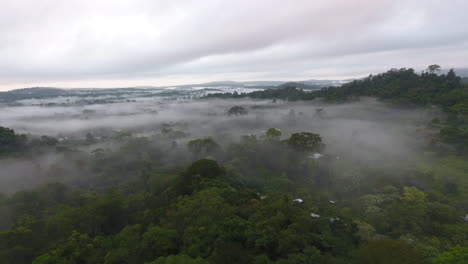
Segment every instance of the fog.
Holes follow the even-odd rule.
[[[354,103],[340,104],[328,104],[318,101],[294,102],[264,100],[232,99],[195,99],[171,97],[133,98],[129,97],[119,102],[100,104],[78,105],[74,104],[76,98],[62,98],[19,101],[14,105],[1,105],[0,125],[14,129],[16,133],[23,133],[33,138],[45,135],[55,137],[59,140],[59,144],[75,151],[63,152],[50,148],[26,157],[11,158],[0,160],[0,192],[9,192],[53,181],[60,181],[75,184],[89,180],[94,174],[88,171],[87,167],[80,166],[79,159],[93,159],[93,151],[100,148],[106,151],[118,150],[131,138],[146,138],[153,154],[152,159],[159,159],[162,164],[185,164],[192,159],[186,148],[187,141],[197,138],[211,137],[225,150],[232,142],[238,142],[243,135],[256,135],[258,139],[271,127],[281,130],[282,134],[281,139],[286,139],[293,133],[306,131],[320,134],[326,146],[323,152],[324,157],[336,162],[343,160],[368,166],[399,168],[420,158],[434,131],[427,126],[428,121],[440,114],[437,109],[428,110],[394,107],[370,98],[362,98]],[[232,116],[227,115],[227,110],[233,106],[242,106],[248,111],[248,115]]]

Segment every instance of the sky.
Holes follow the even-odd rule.
[[[222,80],[246,81],[261,80],[347,79],[385,71],[391,68],[411,67],[420,70],[435,62],[445,68],[468,68],[468,24],[466,20],[468,1],[464,0],[313,0],[254,0],[205,0],[201,1],[165,0],[0,0],[0,90],[40,86],[71,88],[86,88],[174,85]]]

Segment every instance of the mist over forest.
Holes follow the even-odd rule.
[[[241,141],[244,136],[264,137],[268,128],[277,128],[283,134],[277,140],[288,138],[291,134],[304,131],[312,131],[321,135],[327,146],[324,153],[331,158],[343,158],[351,162],[362,162],[376,167],[391,164],[411,163],[420,156],[437,130],[426,125],[434,118],[444,116],[438,107],[426,109],[394,106],[369,97],[360,98],[359,101],[340,104],[329,104],[319,101],[256,100],[247,98],[235,100],[229,99],[208,99],[199,97],[210,93],[200,93],[196,90],[179,97],[178,93],[162,97],[157,92],[151,97],[147,97],[148,91],[143,98],[139,93],[114,96],[111,91],[108,95],[87,95],[84,103],[76,103],[83,99],[72,95],[38,99],[34,98],[18,100],[3,105],[0,122],[6,127],[13,129],[19,134],[26,134],[32,141],[37,140],[41,144],[41,137],[56,140],[51,147],[41,150],[41,155],[30,155],[26,157],[10,158],[0,161],[4,169],[0,172],[1,192],[14,192],[23,186],[32,187],[39,183],[46,183],[48,178],[64,177],[61,181],[67,182],[80,181],[83,185],[78,166],[70,163],[70,156],[91,155],[98,149],[103,153],[117,151],[124,146],[126,142],[134,140],[149,140],[155,149],[170,149],[160,159],[169,165],[184,160],[184,165],[188,165],[190,161],[194,161],[187,147],[188,142],[195,139],[210,137],[223,149]],[[230,115],[227,110],[237,106],[247,109],[245,115]],[[68,172],[70,176],[56,175],[50,171],[59,167]],[[238,92],[240,88],[230,87],[226,90]],[[250,88],[248,92],[261,89]],[[32,171],[36,175],[31,177]]]
[[[468,264],[468,0],[347,0],[237,0],[233,1],[121,0],[0,0],[0,264]]]
[[[227,82],[165,88],[153,87],[102,89],[82,89],[30,88],[0,93],[0,263],[7,263],[279,263],[464,263],[468,245],[468,154],[467,122],[468,88],[453,70],[440,74],[430,68],[419,75],[412,69],[397,69],[340,84],[329,82],[314,85],[302,82],[240,84]]]

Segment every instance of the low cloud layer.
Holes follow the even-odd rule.
[[[372,1],[366,0],[344,1],[234,1],[169,1],[127,0],[111,1],[5,0],[0,6],[0,90],[33,86],[98,87],[175,84],[227,79],[242,80],[277,79],[341,78],[360,76],[394,67],[414,67],[419,69],[436,62],[446,67],[465,67],[468,54],[468,27],[465,20],[468,4],[465,0],[441,1]]]
[[[42,153],[14,158],[0,159],[0,192],[11,192],[19,189],[30,188],[42,183],[59,181],[78,185],[94,177],[99,177],[79,166],[81,159],[94,159],[93,151],[99,148],[105,149],[106,155],[130,142],[131,138],[119,137],[124,134],[132,134],[133,139],[144,137],[150,141],[145,146],[160,154],[155,160],[167,165],[182,164],[186,166],[193,158],[191,153],[187,148],[187,141],[209,136],[219,143],[223,151],[228,151],[233,142],[240,142],[243,135],[256,135],[260,140],[268,128],[273,127],[281,130],[283,139],[289,138],[292,133],[310,131],[321,135],[326,146],[322,154],[333,162],[347,161],[353,164],[364,165],[368,168],[376,168],[394,171],[415,163],[421,156],[422,151],[427,147],[432,136],[437,130],[427,126],[428,121],[440,115],[437,109],[405,109],[397,108],[369,98],[361,98],[359,102],[331,105],[316,101],[292,102],[247,99],[235,100],[210,99],[206,100],[163,100],[156,98],[142,99],[134,96],[135,102],[123,102],[108,104],[78,105],[73,103],[76,98],[57,98],[18,101],[18,106],[5,107],[1,106],[0,124],[12,128],[18,133],[26,133],[31,140],[43,135],[56,137],[60,141],[59,145],[45,150],[34,149]],[[227,109],[240,105],[248,111],[248,115],[238,116],[227,116]],[[137,157],[135,153],[144,153],[142,149],[124,152],[133,158]],[[263,153],[258,155],[272,155],[272,160],[278,159],[275,153]],[[67,105],[44,106],[46,103],[62,103]],[[88,133],[97,141],[87,141]],[[122,155],[115,160],[126,160]],[[62,151],[67,148],[71,151]]]

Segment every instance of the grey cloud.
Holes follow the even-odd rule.
[[[270,76],[285,75],[294,70],[294,76],[312,78],[310,71],[327,69],[329,76],[344,76],[349,74],[349,66],[355,67],[354,72],[360,74],[368,73],[396,64],[400,65],[407,62],[405,52],[414,50],[414,64],[402,65],[410,67],[431,59],[430,55],[418,51],[422,49],[436,49],[447,58],[452,58],[454,54],[464,55],[468,36],[464,10],[468,9],[468,2],[461,0],[447,2],[437,1],[373,1],[367,0],[345,1],[234,1],[151,1],[147,0],[129,1],[65,1],[49,0],[41,1],[7,0],[1,3],[0,14],[0,89],[23,83],[72,82],[78,83],[83,80],[115,80],[129,78],[163,78],[182,74],[186,76],[194,75],[209,80],[214,75],[256,79],[265,76],[264,72],[269,72]],[[460,62],[445,58],[440,64],[461,67]],[[365,66],[360,63],[359,55],[364,59],[374,56],[374,61],[369,60]],[[457,45],[465,50],[454,49]]]

